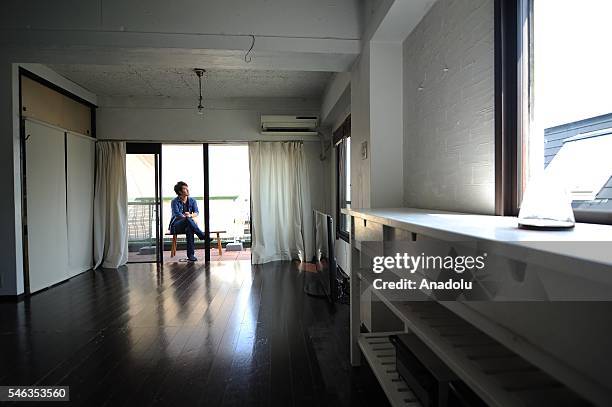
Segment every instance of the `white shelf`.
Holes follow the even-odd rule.
[[[342,213],[379,224],[446,241],[462,242],[475,240],[489,251],[523,262],[528,254],[531,262],[546,267],[554,266],[558,270],[584,278],[611,284],[612,251],[604,250],[612,241],[612,226],[580,223],[570,230],[546,231],[519,229],[517,218],[511,217],[467,214],[410,208],[356,209],[343,208]],[[584,270],[589,270],[588,276],[584,276]]]
[[[386,297],[382,291],[373,289],[372,293],[379,299],[397,316],[402,320],[410,332],[416,335],[462,380],[471,388],[490,406],[518,406],[541,405],[570,406],[585,405],[583,401],[559,382],[496,341],[437,302],[431,301],[394,301]],[[371,274],[361,270],[357,276],[369,285],[372,280]],[[543,404],[534,404],[534,400],[540,400]]]
[[[403,379],[401,379],[396,369],[395,349],[388,338],[392,334],[401,334],[401,332],[388,332],[386,333],[377,333],[361,334],[358,340],[359,347],[379,382],[391,405],[395,407],[423,407]]]

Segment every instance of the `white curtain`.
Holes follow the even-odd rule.
[[[310,261],[313,255],[312,230],[312,214],[308,174],[305,159],[303,142],[250,142],[249,147],[252,207],[252,264],[260,264],[272,261],[298,259],[302,261]]]
[[[125,142],[113,142],[101,141],[96,144],[96,177],[94,193],[94,254],[95,268],[101,266],[105,268],[116,268],[127,263],[128,255],[127,202],[126,161],[126,149]]]

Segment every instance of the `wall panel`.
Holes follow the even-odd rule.
[[[77,134],[68,132],[66,138],[67,198],[67,228],[68,250],[68,275],[71,277],[89,269],[93,266],[93,220],[94,166],[95,142],[91,139]]]
[[[91,126],[91,108],[65,95],[26,76],[22,75],[21,80],[22,102],[23,107],[21,112],[24,117],[36,119],[68,130],[87,135],[91,135],[92,131]]]
[[[30,292],[35,292],[59,282],[67,278],[68,255],[67,242],[65,158],[64,143],[64,130],[27,120],[25,125],[26,143],[27,204],[28,242],[28,253]]]

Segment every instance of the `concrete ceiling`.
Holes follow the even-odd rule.
[[[158,97],[185,98],[198,97],[198,80],[192,69],[171,67],[144,65],[53,65],[47,65],[61,75],[101,97]],[[218,99],[227,98],[297,98],[320,99],[332,74],[327,72],[284,71],[268,70],[228,69],[207,69],[203,82],[203,94],[205,99],[210,98]]]

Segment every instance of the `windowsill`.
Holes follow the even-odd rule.
[[[530,261],[549,266],[553,264],[558,267],[569,268],[578,273],[584,270],[584,266],[604,280],[612,283],[612,250],[605,250],[604,247],[612,248],[612,226],[582,223],[578,223],[572,230],[542,231],[519,229],[516,217],[508,217],[470,214],[411,208],[385,208],[383,209],[342,209],[342,213],[387,226],[401,229],[433,238],[448,241],[478,241],[494,249],[502,251],[511,257],[524,261],[528,257]]]

